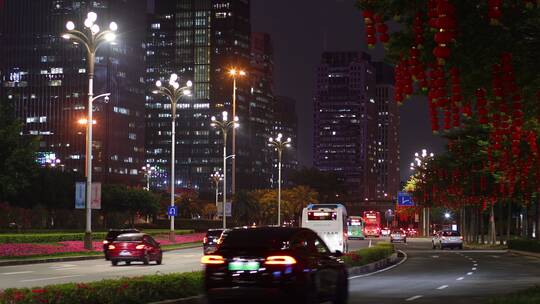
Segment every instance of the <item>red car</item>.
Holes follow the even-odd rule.
[[[140,261],[147,265],[148,265],[150,261],[155,261],[158,265],[162,263],[162,250],[159,243],[154,240],[151,236],[143,233],[130,233],[119,235],[108,247],[108,251],[109,257],[113,266],[117,266],[118,262],[123,261],[128,265],[133,261]]]

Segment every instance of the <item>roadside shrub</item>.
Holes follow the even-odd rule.
[[[494,298],[486,302],[486,304],[535,304],[540,303],[540,285],[526,290],[521,291],[505,296]]]
[[[17,243],[53,243],[67,241],[84,241],[84,233],[74,232],[64,232],[42,233],[35,233],[16,233],[0,234],[0,244]],[[168,234],[169,231],[164,229],[151,229],[142,231],[153,236]],[[93,232],[92,235],[93,240],[100,241],[104,239],[107,233],[108,232]],[[193,230],[176,230],[176,235],[181,235],[193,233]]]
[[[540,254],[540,241],[536,240],[524,239],[513,239],[515,240],[510,240],[507,242],[509,250],[510,249],[519,250],[533,252],[539,252]]]
[[[358,266],[362,266],[371,263],[384,259],[388,257],[394,253],[394,248],[392,244],[388,243],[380,242],[376,246],[368,248],[364,248],[359,250],[350,252],[344,255],[343,259],[348,267]]]
[[[56,285],[52,285],[42,288],[34,288],[8,289],[0,294],[0,303],[11,304],[32,304],[36,303],[61,304],[77,304],[81,303],[90,304],[128,304],[143,303],[194,296],[202,293],[202,272],[194,272],[192,273],[179,273],[159,275],[153,275],[129,278],[123,278],[115,280],[105,280],[88,283],[72,283]]]

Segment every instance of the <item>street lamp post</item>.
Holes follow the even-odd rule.
[[[281,179],[282,157],[282,152],[285,147],[290,147],[291,143],[291,138],[288,138],[284,141],[280,132],[276,138],[269,138],[269,147],[273,147],[278,153],[278,221],[277,223],[279,227],[281,224],[281,186],[282,182]]]
[[[414,161],[410,163],[410,170],[416,170],[420,168],[424,168],[427,162],[434,157],[434,153],[428,153],[426,149],[422,149],[421,152],[417,152],[413,155],[415,156]],[[422,228],[423,232],[422,232],[425,237],[429,236],[430,224],[430,208],[425,208],[425,206],[422,210]]]
[[[215,189],[215,199],[216,209],[218,205],[219,188],[219,184],[223,177],[219,172],[214,172],[210,177],[211,180]]]
[[[92,172],[92,135],[93,113],[93,101],[99,97],[93,98],[93,85],[95,58],[98,48],[105,43],[114,41],[116,37],[115,32],[119,28],[115,22],[109,23],[109,30],[101,31],[99,25],[95,24],[97,20],[97,14],[93,12],[89,12],[84,23],[84,28],[80,30],[75,29],[75,23],[71,21],[66,22],[67,32],[61,36],[65,39],[72,40],[76,43],[83,44],[87,52],[88,95],[86,135],[86,164],[85,168],[86,178],[86,226],[84,240],[84,247],[87,249],[92,249],[91,222],[91,194]]]
[[[143,165],[142,169],[145,173],[146,179],[146,190],[149,191],[150,191],[150,179],[153,172],[155,172],[156,168],[155,167],[150,165],[151,164],[148,164],[144,166]]]
[[[223,208],[222,212],[223,218],[223,229],[227,228],[226,227],[226,213],[225,209],[226,205],[227,190],[226,173],[226,161],[228,157],[226,152],[227,140],[227,134],[229,129],[233,129],[239,127],[238,118],[236,115],[231,122],[228,119],[228,114],[225,110],[222,114],[222,121],[217,120],[215,116],[211,116],[211,126],[218,129],[222,133],[223,137],[223,199]],[[234,160],[235,155],[233,153],[231,156]]]
[[[185,87],[180,87],[178,80],[178,75],[173,73],[170,76],[168,83],[169,87],[164,86],[160,80],[156,81],[157,90],[152,93],[167,97],[171,104],[172,115],[171,134],[171,172],[170,179],[171,179],[170,207],[175,205],[174,199],[175,197],[175,138],[176,118],[177,102],[184,96],[190,96],[191,92],[192,82],[187,80]],[[170,216],[170,227],[169,238],[171,242],[175,242],[175,235],[174,216]]]
[[[232,113],[233,117],[237,117],[236,110],[237,85],[236,84],[237,78],[238,76],[242,77],[246,75],[246,72],[243,70],[239,70],[235,68],[229,69],[229,75],[233,78],[232,109]],[[235,156],[232,160],[232,177],[231,192],[234,196],[236,188],[236,159]],[[236,131],[233,127],[232,134],[232,155],[236,155]]]

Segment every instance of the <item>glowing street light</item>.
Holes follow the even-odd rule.
[[[243,77],[247,75],[247,74],[244,70],[236,68],[231,68],[228,72],[229,76],[233,78],[232,109],[232,116],[235,117],[237,116],[236,111],[237,85],[236,84],[237,77]],[[232,186],[231,184],[232,192],[233,196],[235,194],[236,184],[236,160],[237,159],[233,158],[232,163]],[[233,127],[232,134],[232,154],[235,155],[236,153],[236,131]]]
[[[228,114],[225,110],[222,113],[222,120],[217,120],[215,116],[211,116],[211,126],[217,129],[222,132],[223,138],[223,228],[226,229],[226,212],[225,212],[227,192],[226,173],[227,172],[226,168],[227,152],[226,154],[227,138],[227,134],[229,129],[235,129],[239,127],[239,120],[237,116],[234,116],[233,120],[228,120]],[[234,153],[229,157],[235,158]]]
[[[170,205],[173,206],[175,205],[174,199],[175,195],[175,141],[176,116],[177,104],[180,99],[191,95],[191,88],[193,84],[191,81],[187,81],[185,86],[181,87],[178,82],[179,76],[173,73],[169,76],[168,86],[164,85],[161,80],[156,81],[157,90],[154,90],[153,93],[159,95],[167,97],[171,103],[172,117],[172,122],[171,129],[172,127],[171,142],[171,180],[170,185],[171,189],[170,198]],[[176,238],[175,237],[174,216],[170,216],[170,228],[169,237],[171,242],[175,242]]]
[[[282,182],[281,179],[282,157],[282,152],[285,148],[290,147],[292,141],[290,137],[284,140],[280,132],[276,138],[269,138],[269,147],[273,147],[278,153],[278,226],[281,225],[281,186]]]

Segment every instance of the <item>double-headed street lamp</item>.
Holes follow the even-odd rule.
[[[141,168],[143,170],[146,177],[146,190],[149,191],[150,191],[150,180],[151,176],[156,170],[156,168],[155,167],[150,165],[151,164],[147,164]]]
[[[187,81],[185,86],[181,87],[178,81],[178,74],[171,74],[168,82],[169,86],[164,86],[160,80],[156,81],[157,90],[153,91],[154,94],[157,94],[168,98],[171,104],[172,116],[172,122],[171,129],[172,127],[171,142],[171,173],[170,177],[171,181],[170,207],[175,205],[174,199],[175,197],[175,133],[177,102],[183,97],[192,95],[191,94],[192,81]],[[170,228],[169,237],[171,242],[175,242],[175,237],[174,216],[170,216]]]
[[[215,189],[215,199],[216,209],[218,204],[219,188],[219,184],[223,179],[223,175],[216,171],[212,174],[210,175],[210,179]]]
[[[232,113],[233,117],[237,117],[236,110],[237,84],[236,86],[237,77],[242,77],[246,76],[246,72],[244,70],[233,68],[231,68],[228,73],[231,78],[232,76],[233,82],[232,105]],[[234,196],[236,187],[236,158],[232,158],[232,180],[231,191]],[[233,127],[232,134],[232,155],[236,155],[236,131]]]
[[[278,226],[281,225],[281,178],[282,156],[282,151],[287,147],[291,147],[291,137],[284,140],[280,132],[276,138],[269,138],[269,147],[273,147],[278,153],[278,223],[277,221]]]
[[[422,149],[421,152],[417,152],[413,155],[415,156],[414,161],[410,163],[410,170],[417,171],[416,174],[420,174],[419,169],[425,169],[426,165],[429,160],[433,159],[435,153],[428,153],[427,149]],[[425,208],[425,206],[422,210],[422,228],[424,236],[429,236],[430,224],[430,208]],[[418,176],[421,177],[423,176]]]
[[[233,129],[239,127],[238,118],[237,116],[234,116],[233,120],[228,120],[228,114],[225,110],[222,114],[222,121],[217,120],[215,116],[211,116],[211,126],[217,129],[222,132],[223,138],[223,213],[223,228],[226,228],[226,199],[227,193],[226,172],[226,161],[228,157],[226,152],[227,140],[227,134],[229,129]],[[235,155],[233,153],[230,157],[234,159]],[[233,174],[234,177],[234,171]]]
[[[97,14],[94,12],[89,12],[84,23],[84,28],[80,30],[75,29],[75,23],[69,20],[66,24],[67,32],[61,36],[65,39],[72,40],[76,43],[81,44],[86,48],[87,54],[88,96],[86,134],[86,164],[85,168],[86,176],[86,227],[84,241],[84,247],[87,249],[92,249],[91,224],[91,194],[92,172],[92,140],[93,108],[93,101],[100,97],[106,97],[102,95],[93,98],[93,85],[95,58],[98,48],[105,43],[114,41],[116,37],[114,32],[118,30],[118,25],[114,22],[109,23],[109,30],[101,30],[99,26],[95,23],[97,20]]]

